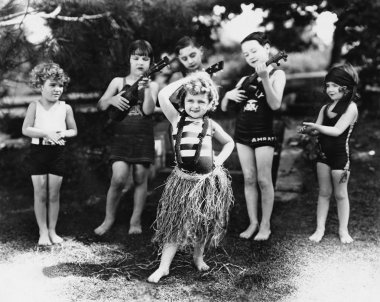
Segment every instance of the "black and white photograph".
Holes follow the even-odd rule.
[[[378,302],[380,296],[380,0],[0,0],[0,302],[89,302],[169,301],[190,302]]]

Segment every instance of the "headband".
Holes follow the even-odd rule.
[[[352,76],[344,70],[340,68],[332,68],[328,73],[325,78],[325,83],[329,82],[333,82],[340,86],[345,86],[350,89],[357,85]]]
[[[341,68],[337,67],[330,70],[325,77],[324,83],[332,82],[340,86],[346,86],[352,92],[346,96],[344,96],[342,100],[337,103],[332,112],[339,114],[343,114],[347,109],[351,101],[353,101],[356,96],[357,84],[351,75]]]

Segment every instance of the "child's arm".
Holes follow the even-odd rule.
[[[235,102],[239,103],[247,99],[247,97],[244,90],[240,89],[241,83],[243,82],[244,78],[244,76],[238,83],[235,88],[229,91],[227,91],[223,98],[221,102],[221,110],[225,112],[226,111],[227,111],[229,100],[235,101]]]
[[[262,64],[255,69],[258,75],[262,80],[263,86],[265,91],[268,104],[272,110],[278,110],[281,106],[284,88],[285,87],[286,79],[285,73],[281,70],[275,71],[273,75],[273,81],[270,80],[266,64]]]
[[[75,137],[77,134],[77,128],[76,123],[74,117],[73,111],[70,105],[66,104],[66,120],[67,130],[66,130],[59,132],[62,138],[66,138]]]
[[[149,115],[153,113],[155,109],[157,98],[159,86],[156,82],[149,81],[149,79],[147,78],[143,78],[139,83],[139,89],[141,88],[145,89],[144,92],[144,101],[142,107],[144,114]]]
[[[235,145],[233,140],[231,136],[226,133],[219,124],[213,121],[212,122],[212,123],[214,134],[213,136],[217,141],[223,145],[223,147],[220,153],[214,158],[214,162],[215,166],[219,166],[223,164],[228,157],[229,157],[233,150]]]
[[[175,122],[178,118],[179,114],[178,112],[173,105],[170,100],[171,95],[185,83],[189,80],[185,78],[182,78],[175,82],[171,83],[165,87],[159,92],[158,97],[160,107],[168,120],[172,124],[176,123]]]
[[[45,131],[41,129],[34,127],[35,118],[36,110],[36,104],[37,103],[33,102],[29,104],[23,124],[22,129],[23,136],[24,135],[33,138],[45,138],[50,140],[56,144],[64,145],[62,144],[65,143],[61,141],[61,137],[60,134],[55,131]]]
[[[103,111],[107,110],[110,105],[112,105],[122,111],[126,110],[130,107],[129,105],[129,101],[120,95],[124,93],[125,92],[121,91],[118,93],[118,78],[114,78],[110,83],[107,89],[103,95],[98,102],[97,106],[99,110]]]
[[[336,137],[340,135],[352,124],[356,121],[358,113],[357,107],[355,103],[351,103],[344,114],[343,114],[334,126],[326,126],[315,123],[311,123],[305,122],[303,124],[309,127],[318,131],[323,134]]]
[[[304,124],[298,131],[298,133],[311,135],[314,136],[318,135],[319,133],[319,131],[315,129],[313,129],[309,127],[303,123]],[[324,105],[320,110],[316,121],[315,124],[321,125],[323,121],[323,116],[326,105]]]

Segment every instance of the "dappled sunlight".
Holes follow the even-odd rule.
[[[84,284],[82,280],[89,277],[96,281],[97,273],[101,268],[101,265],[95,263],[103,263],[109,261],[115,261],[115,259],[125,259],[129,254],[123,252],[120,245],[106,243],[92,243],[90,246],[68,238],[63,244],[50,247],[29,249],[23,252],[18,251],[4,263],[0,263],[0,301],[26,301],[30,302],[35,301],[41,302],[42,301],[68,301],[73,294],[72,292],[73,287],[81,287],[80,284],[88,288],[89,281]],[[85,295],[85,290],[81,289],[81,295]],[[98,282],[107,282],[103,280]]]
[[[36,256],[36,253],[32,252],[27,252],[27,253],[19,255],[7,263],[0,263],[0,288],[1,286],[0,297],[0,301],[26,301],[30,302],[35,301],[67,301],[67,299],[62,292],[62,282],[59,280],[50,279],[43,274],[43,268],[47,265],[51,264],[55,261],[53,259],[41,261],[41,257]]]
[[[379,247],[369,245],[358,251],[337,247],[336,251],[332,253],[322,253],[324,254],[317,253],[313,255],[307,254],[303,260],[306,266],[300,266],[300,271],[298,276],[294,280],[296,288],[293,294],[282,301],[289,302],[302,302],[306,301],[311,302],[351,302],[362,301],[371,302],[379,301],[380,293],[380,264],[376,255],[380,254]]]

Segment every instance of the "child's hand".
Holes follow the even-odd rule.
[[[120,92],[111,98],[110,97],[109,103],[115,107],[122,111],[127,110],[128,110],[130,106],[129,105],[129,101],[123,97],[121,95],[126,91],[122,91]]]
[[[64,145],[65,142],[64,141],[62,138],[61,134],[57,132],[53,131],[48,131],[45,136],[46,139],[51,142],[58,145]]]
[[[318,125],[317,124],[310,122],[303,122],[303,125],[307,128],[305,129],[310,128],[310,130],[319,130],[317,129]]]
[[[317,136],[320,132],[320,125],[315,123],[309,122],[303,122],[303,126],[304,125],[301,129],[305,129],[304,130],[303,134],[304,133],[314,136]]]
[[[247,98],[247,96],[245,94],[245,90],[240,89],[236,88],[232,90],[231,90],[226,93],[226,96],[228,99],[233,101],[239,103],[246,100]]]
[[[258,76],[262,79],[268,79],[269,77],[269,75],[267,67],[265,63],[261,64],[256,67],[255,66],[255,70]]]
[[[60,137],[59,142],[60,144],[64,145],[66,141],[65,139],[66,135],[65,137],[65,131],[58,131],[60,132],[56,132],[58,133]]]
[[[145,77],[141,79],[138,83],[138,90],[143,89],[149,88],[149,85],[151,81],[149,77]]]

